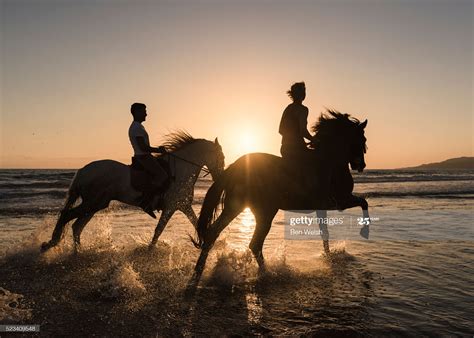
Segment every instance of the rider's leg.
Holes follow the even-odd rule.
[[[153,203],[156,195],[163,192],[163,186],[167,179],[167,174],[165,170],[160,166],[158,162],[153,156],[149,155],[143,156],[136,156],[137,161],[142,165],[145,170],[152,178],[152,180],[150,188],[143,192],[143,197],[142,202],[140,205],[151,217],[156,218],[154,211],[155,207]]]
[[[158,162],[156,158],[151,155],[147,155],[143,156],[140,156],[136,158],[144,168],[147,173],[152,177],[152,184],[158,188],[160,188],[165,183],[167,178],[167,174],[165,170],[161,166]]]

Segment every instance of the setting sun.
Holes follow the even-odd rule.
[[[244,131],[240,134],[239,141],[238,146],[237,144],[238,149],[236,149],[239,153],[244,154],[246,153],[258,151],[259,147],[259,143],[257,139],[256,133],[248,129]]]

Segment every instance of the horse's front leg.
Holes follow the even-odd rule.
[[[191,205],[191,203],[190,203],[188,204],[187,204],[180,209],[187,217],[188,219],[192,224],[195,229],[197,224],[198,219]]]
[[[359,200],[360,198],[360,203],[363,213],[363,219],[362,221],[363,225],[360,231],[360,235],[366,239],[369,239],[369,231],[370,219],[368,209],[368,204],[366,200],[364,198],[358,197]]]
[[[368,239],[369,239],[369,232],[370,219],[368,211],[368,205],[367,200],[361,197],[353,196],[352,202],[354,207],[355,206],[360,206],[362,210],[363,214],[363,219],[358,223],[363,225],[362,226],[359,233],[363,238]]]
[[[316,212],[319,223],[320,230],[321,236],[323,240],[323,245],[325,253],[328,254],[330,253],[329,244],[329,232],[327,226],[327,210],[317,210]]]
[[[366,199],[357,196],[351,195],[352,196],[344,201],[345,202],[340,203],[339,207],[341,210],[348,209],[353,207],[360,206],[362,210],[363,214],[362,223],[361,221],[362,227],[360,230],[360,235],[366,239],[370,238],[369,237],[369,231],[370,219],[368,209],[368,204]]]
[[[162,211],[159,221],[156,227],[154,235],[149,247],[152,248],[156,245],[156,241],[157,242],[159,237],[163,231],[168,222],[176,210],[177,209],[170,209],[164,208]]]

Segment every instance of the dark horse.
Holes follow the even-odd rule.
[[[368,223],[368,204],[366,200],[352,194],[353,180],[348,167],[349,163],[352,169],[362,172],[365,167],[364,154],[366,150],[366,139],[363,133],[368,121],[362,123],[346,114],[328,110],[329,115],[322,115],[312,129],[316,132],[313,139],[314,149],[309,152],[304,165],[300,163],[289,163],[281,158],[270,154],[256,153],[244,155],[227,168],[209,189],[204,200],[197,227],[198,240],[193,240],[194,244],[202,250],[196,266],[193,280],[197,282],[203,270],[209,251],[224,228],[248,206],[256,218],[256,227],[249,246],[257,261],[260,268],[264,268],[264,260],[262,252],[263,243],[269,231],[274,217],[279,209],[288,210],[317,210],[317,217],[327,217],[327,210],[340,210],[360,206]],[[325,252],[329,253],[329,236],[326,224],[320,226]],[[368,227],[360,231],[362,236],[368,237]],[[217,218],[215,217],[221,201],[222,211]]]

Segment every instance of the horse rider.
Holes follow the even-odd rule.
[[[133,116],[133,121],[130,126],[128,131],[130,142],[134,151],[133,159],[141,165],[149,176],[151,176],[151,184],[150,188],[143,191],[143,197],[140,206],[146,212],[155,219],[156,217],[153,211],[153,206],[154,196],[158,193],[163,192],[164,186],[167,179],[167,173],[159,164],[156,158],[151,153],[165,154],[166,150],[163,146],[157,147],[151,147],[149,141],[149,137],[147,132],[142,124],[146,119],[147,113],[145,104],[141,103],[133,103],[131,106],[131,113]]]
[[[298,82],[293,84],[287,93],[293,102],[289,104],[283,112],[279,127],[279,132],[282,136],[282,139],[280,151],[285,164],[292,170],[295,179],[299,180],[302,178],[304,183],[307,176],[305,174],[311,166],[319,172],[319,183],[320,201],[319,205],[324,206],[326,210],[332,204],[333,200],[332,196],[328,197],[330,193],[331,172],[329,168],[325,165],[324,161],[318,160],[314,152],[309,149],[307,145],[312,145],[312,136],[307,128],[307,120],[309,111],[307,107],[302,104],[306,96],[306,88],[304,82]],[[308,144],[305,139],[309,141]]]
[[[312,136],[307,129],[308,108],[302,104],[306,96],[305,82],[299,82],[293,84],[287,93],[293,102],[287,106],[283,113],[279,127],[279,132],[282,136],[282,139],[280,151],[283,158],[291,160],[303,160],[308,157],[309,153],[305,139],[311,141]]]

